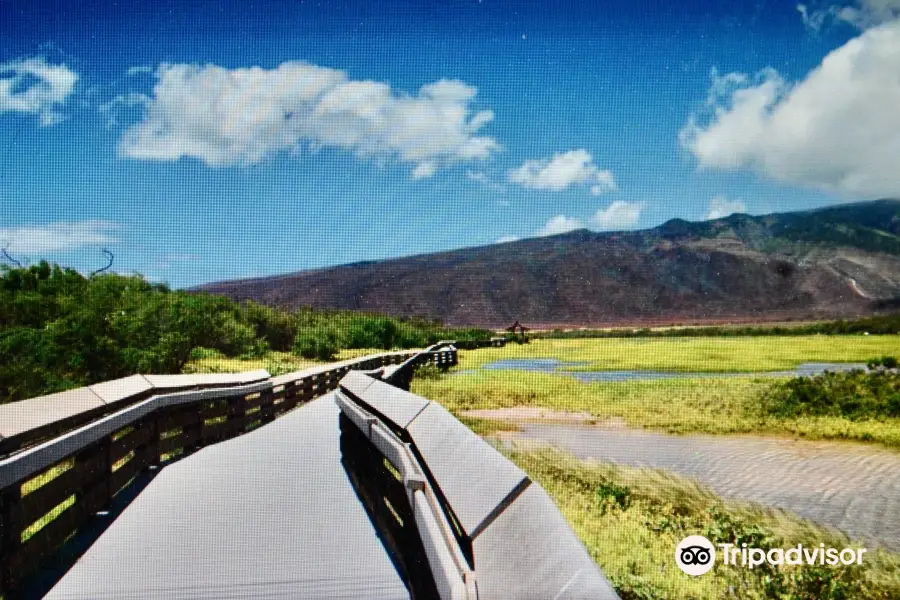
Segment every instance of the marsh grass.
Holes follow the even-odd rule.
[[[896,353],[900,343],[900,335],[809,335],[803,336],[730,337],[692,337],[585,339],[536,339],[525,345],[510,344],[502,348],[490,348],[460,352],[460,368],[469,369],[502,359],[554,358],[562,361],[585,363],[569,370],[643,370],[697,372],[754,372],[792,369],[805,362],[865,362],[873,357]]]
[[[478,370],[433,380],[413,380],[412,392],[438,401],[457,415],[472,409],[492,409],[528,406],[563,411],[589,413],[600,420],[620,419],[630,426],[657,429],[671,433],[756,434],[788,435],[810,439],[848,440],[877,443],[900,449],[900,419],[876,418],[851,421],[845,417],[802,415],[787,418],[765,411],[761,399],[766,392],[783,380],[769,377],[745,376],[711,379],[681,378],[605,383],[584,383],[565,375],[529,372]]]
[[[657,470],[578,461],[571,456],[551,450],[525,451],[518,449],[508,455],[552,496],[570,525],[624,599],[760,598],[839,599],[848,598],[900,598],[900,554],[870,548],[861,566],[810,566],[750,569],[725,567],[719,561],[711,572],[702,577],[690,577],[679,570],[674,559],[674,548],[686,535],[703,534],[715,543],[741,543],[764,548],[803,546],[859,547],[842,534],[785,512],[736,501],[725,501],[698,483]]]
[[[213,356],[194,359],[188,363],[183,370],[184,373],[234,373],[264,369],[274,376],[305,369],[326,363],[320,361],[305,359],[286,352],[278,352],[272,351],[259,358],[230,358],[222,356]],[[334,361],[347,360],[367,355],[385,352],[384,350],[370,349],[346,349],[339,351]]]

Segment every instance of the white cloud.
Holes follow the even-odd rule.
[[[600,169],[594,164],[592,156],[587,150],[580,149],[554,154],[551,158],[527,160],[519,167],[508,172],[509,181],[530,189],[553,191],[563,191],[573,185],[584,185],[589,186],[592,194],[597,195],[617,189],[614,178],[610,171]]]
[[[494,243],[499,244],[513,242],[520,240],[521,238],[517,236],[509,235],[503,235]]]
[[[804,80],[791,84],[772,69],[766,69],[753,78],[738,73],[719,77],[715,72],[706,115],[693,115],[681,133],[681,141],[697,158],[701,166],[724,169],[751,169],[777,180],[855,197],[896,196],[900,191],[900,172],[896,158],[900,149],[900,62],[900,24],[900,20],[869,30],[832,52]]]
[[[49,63],[42,57],[32,57],[19,59],[0,64],[0,112],[17,112],[38,115],[42,126],[50,126],[58,123],[65,118],[59,110],[74,91],[79,75],[64,65],[54,65]]]
[[[88,220],[72,222],[59,222],[50,224],[0,228],[0,247],[6,247],[10,253],[33,254],[56,252],[94,246],[110,245],[118,242],[115,233],[122,228],[118,223],[102,220]]]
[[[723,196],[715,196],[709,203],[706,219],[710,220],[723,218],[735,213],[745,213],[747,209],[745,203],[740,200],[730,200]]]
[[[800,14],[805,26],[815,32],[819,32],[828,22],[845,22],[861,30],[877,26],[900,18],[900,0],[857,0],[849,4],[827,4],[817,9],[815,5],[821,5],[818,1],[812,5],[798,4],[797,9]]]
[[[423,162],[416,165],[411,174],[411,179],[416,180],[430,177],[435,173],[437,168],[435,164],[431,162]]]
[[[643,203],[635,202],[615,201],[606,208],[597,210],[590,220],[590,224],[597,229],[602,230],[620,230],[629,229],[635,226],[639,221],[643,208]]]
[[[413,165],[413,178],[428,177],[438,168],[455,163],[488,158],[501,149],[498,141],[476,133],[493,119],[492,111],[473,112],[471,105],[477,92],[476,88],[456,80],[442,80],[422,86],[415,95],[403,94],[380,82],[350,80],[344,71],[297,62],[285,62],[270,71],[259,67],[228,69],[213,65],[163,64],[156,69],[156,83],[142,119],[127,129],[120,140],[120,154],[136,159],[165,161],[194,156],[212,167],[255,164],[278,152],[329,147],[343,149],[364,157],[392,158]]]
[[[492,180],[486,173],[478,171],[467,171],[466,176],[469,180],[479,183],[491,190],[498,193],[505,193],[507,189],[503,185]]]
[[[572,217],[568,217],[564,215],[557,215],[549,219],[544,226],[535,233],[536,237],[550,236],[568,232],[585,227],[584,223],[579,219]]]

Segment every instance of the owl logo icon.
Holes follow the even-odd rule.
[[[675,554],[676,562],[681,570],[687,574],[693,576],[698,576],[706,573],[714,567],[715,559],[715,550],[714,546],[705,536],[694,535],[687,537],[680,542],[676,548]]]

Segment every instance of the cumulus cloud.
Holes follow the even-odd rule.
[[[715,196],[709,203],[706,219],[710,220],[723,218],[735,213],[746,213],[746,206],[744,202],[740,200],[730,200],[723,196]]]
[[[486,159],[502,148],[495,139],[477,134],[494,116],[490,110],[472,111],[477,89],[457,80],[442,80],[422,86],[414,96],[398,92],[385,83],[349,79],[344,71],[298,62],[286,62],[269,71],[260,67],[228,69],[213,65],[167,64],[157,67],[155,85],[141,120],[125,130],[120,141],[120,154],[136,159],[166,161],[193,156],[212,167],[255,164],[278,152],[331,147],[350,151],[364,157],[392,158],[413,165],[412,178],[430,177],[437,169],[454,163]]]
[[[33,254],[56,252],[94,246],[110,245],[119,242],[115,234],[122,228],[118,223],[102,220],[87,220],[71,222],[58,222],[45,225],[31,225],[7,228],[0,228],[0,247],[7,248],[10,253]]]
[[[900,173],[896,158],[900,149],[900,80],[900,24],[900,20],[868,30],[827,55],[820,65],[799,82],[788,82],[772,69],[763,70],[754,77],[743,74],[718,75],[715,71],[706,109],[692,116],[681,132],[681,143],[694,154],[702,167],[725,169],[751,169],[773,179],[854,197],[880,197],[900,194]]]
[[[13,112],[37,115],[42,126],[50,126],[58,123],[65,118],[60,110],[72,94],[79,78],[78,74],[63,64],[56,65],[48,63],[43,57],[32,57],[19,59],[0,64],[0,113]]]
[[[631,229],[638,223],[644,207],[644,202],[635,202],[615,201],[605,208],[599,209],[586,221],[576,217],[572,217],[561,214],[551,217],[544,225],[534,232],[533,237],[541,237],[557,235],[580,229],[590,229],[602,231]],[[498,239],[496,243],[502,243],[521,239],[516,236],[505,235]]]
[[[534,234],[538,237],[550,236],[568,232],[586,227],[580,219],[563,215],[556,215],[549,219],[547,223]]]
[[[806,27],[814,32],[818,32],[828,23],[842,22],[847,23],[861,30],[867,29],[900,18],[900,0],[857,0],[856,2],[845,4],[828,4],[816,3],[812,5],[798,4],[797,9]]]
[[[478,171],[467,171],[466,175],[467,179],[481,184],[493,191],[499,193],[505,193],[507,189],[503,185],[492,180],[486,173]]]
[[[617,189],[613,174],[609,171],[598,168],[589,152],[583,149],[554,154],[551,158],[526,160],[520,167],[508,171],[508,180],[525,188],[550,191],[563,191],[574,185],[584,185],[589,187],[592,194],[597,195]]]
[[[643,208],[643,203],[635,202],[615,201],[606,208],[598,210],[590,219],[590,224],[595,228],[601,230],[620,230],[629,229],[635,226],[639,221]]]
[[[517,241],[521,239],[517,236],[509,235],[503,235],[494,243],[499,244],[513,242]]]

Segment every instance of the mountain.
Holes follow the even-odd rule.
[[[506,325],[516,319],[534,327],[801,319],[860,315],[900,306],[900,200],[878,200],[806,211],[755,216],[740,214],[699,223],[676,219],[644,231],[596,233],[584,229],[554,236],[381,261],[371,261],[278,276],[207,284],[199,289],[237,299],[250,299],[276,306],[356,309],[397,315],[440,318],[448,325]]]

